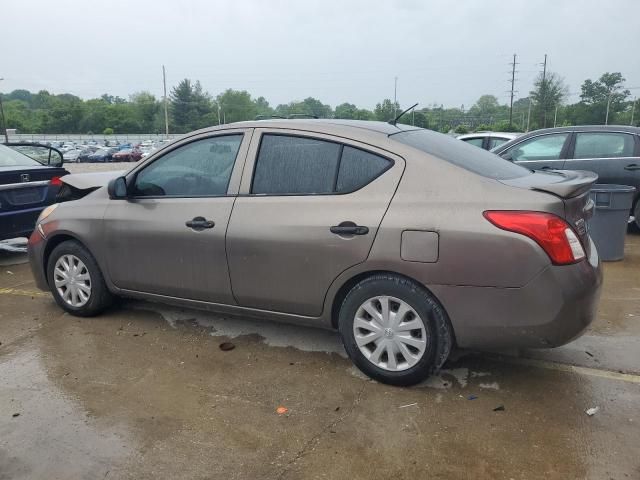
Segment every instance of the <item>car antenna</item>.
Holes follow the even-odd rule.
[[[397,117],[390,121],[388,123],[394,126],[396,126],[397,121],[404,115],[413,109],[419,104],[417,103],[400,113]]]

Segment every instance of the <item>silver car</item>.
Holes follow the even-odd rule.
[[[587,194],[597,175],[584,172],[536,173],[450,137],[415,127],[374,122],[327,120],[268,120],[224,125],[193,132],[163,147],[125,173],[66,176],[59,203],[43,212],[29,243],[30,262],[39,287],[50,290],[57,303],[71,315],[94,316],[109,306],[117,295],[247,316],[338,329],[350,358],[363,372],[380,381],[403,386],[419,382],[443,365],[453,345],[472,348],[549,347],[569,342],[585,329],[595,315],[602,277],[598,255],[584,225],[594,207]]]

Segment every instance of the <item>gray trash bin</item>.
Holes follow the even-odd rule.
[[[595,184],[590,191],[590,196],[595,204],[594,216],[589,220],[589,233],[597,248],[601,261],[615,261],[622,260],[624,256],[624,244],[635,188],[631,186],[604,184]]]

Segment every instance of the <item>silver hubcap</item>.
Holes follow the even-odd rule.
[[[418,362],[424,354],[428,343],[425,326],[421,318],[410,305],[399,299],[388,296],[377,296],[366,301],[358,308],[354,320],[353,329],[355,340],[362,354],[372,363],[378,367],[390,371],[402,371],[410,368]]]
[[[62,299],[71,306],[76,307],[83,307],[88,301],[91,294],[91,279],[87,268],[83,262],[77,257],[73,255],[63,255],[57,261],[54,268],[54,276],[55,288]]]

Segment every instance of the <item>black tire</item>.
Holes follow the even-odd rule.
[[[629,224],[629,231],[637,233],[640,233],[640,198],[636,199],[635,207],[633,211],[633,215],[635,218],[635,220]]]
[[[399,386],[409,386],[421,382],[440,369],[448,357],[453,343],[452,329],[445,311],[436,299],[425,289],[414,282],[399,275],[385,274],[377,274],[366,278],[355,285],[346,296],[339,311],[339,329],[345,349],[353,362],[363,373],[382,383]],[[380,295],[392,296],[409,304],[423,321],[429,342],[421,359],[414,366],[402,371],[389,371],[375,365],[367,359],[357,346],[353,331],[354,318],[359,307],[367,300]]]
[[[101,271],[96,261],[89,251],[79,242],[72,240],[68,240],[56,246],[49,257],[47,268],[47,278],[50,289],[57,304],[66,311],[74,316],[87,317],[95,316],[111,305],[114,299],[106,285]],[[91,280],[91,292],[89,296],[89,300],[82,307],[75,307],[67,303],[60,295],[55,287],[54,276],[54,269],[57,261],[61,256],[70,254],[74,255],[83,262],[87,269]]]

